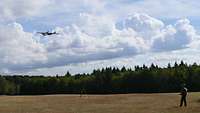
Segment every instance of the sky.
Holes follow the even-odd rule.
[[[200,29],[200,5],[198,0],[118,0],[0,0],[0,74],[18,74],[41,75],[63,75],[68,71],[73,74],[80,73],[89,73],[96,69],[106,67],[120,67],[134,68],[135,65],[151,65],[152,62],[162,67],[167,65],[169,63],[179,62],[182,60],[190,64],[195,62],[200,63],[200,37],[199,33]],[[37,33],[43,31],[58,32],[58,35],[45,36],[45,37]]]

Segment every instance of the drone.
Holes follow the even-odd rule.
[[[60,34],[56,32],[52,32],[46,31],[48,32],[36,32],[44,36],[57,34]]]

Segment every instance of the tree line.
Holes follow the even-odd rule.
[[[175,62],[172,67],[169,63],[167,67],[160,68],[156,65],[152,64],[149,67],[145,65],[141,66],[135,66],[134,69],[122,67],[123,68],[110,67],[99,69],[93,70],[93,72],[89,74],[84,73],[82,74],[71,75],[68,71],[64,76],[39,76],[17,75],[0,75],[0,95],[28,95],[51,94],[78,94],[82,93],[91,94],[104,94],[127,93],[143,93],[166,92],[176,92],[180,90],[182,84],[186,84],[187,88],[191,91],[200,91],[200,65],[196,64],[189,65],[181,61],[179,64]]]

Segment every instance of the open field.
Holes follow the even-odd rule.
[[[129,94],[107,95],[85,95],[81,97],[78,95],[58,95],[36,96],[0,96],[0,113],[200,113],[200,93],[189,93],[188,98],[188,107],[184,107],[180,108],[179,105],[179,95],[176,93],[166,93],[162,94]]]

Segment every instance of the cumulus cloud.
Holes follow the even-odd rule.
[[[161,21],[146,14],[142,13],[135,13],[128,16],[128,17],[123,20],[121,24],[122,24],[122,27],[120,28],[124,29],[131,28],[135,30],[137,32],[143,35],[143,37],[147,38],[146,35],[149,35],[148,33],[150,33],[150,36],[154,35],[156,35],[151,33],[154,33],[156,31],[160,31],[160,29],[162,29],[164,25],[165,24]]]
[[[80,16],[80,22],[76,24],[62,28],[57,27],[55,30],[61,34],[49,36],[45,38],[36,34],[29,33],[24,31],[22,26],[17,23],[6,25],[2,25],[0,30],[1,34],[0,36],[1,42],[0,57],[1,55],[1,68],[7,71],[12,70],[20,70],[36,68],[61,66],[67,64],[85,62],[98,60],[109,59],[131,55],[134,55],[142,52],[148,49],[141,37],[137,36],[135,31],[131,29],[123,30],[117,30],[114,25],[114,22],[107,23],[107,21],[101,21],[102,19],[101,17],[92,15],[85,14]],[[86,17],[88,18],[82,18],[82,16]]]
[[[166,51],[175,50],[179,49],[186,48],[197,35],[194,28],[190,24],[189,20],[185,19],[178,20],[174,25],[167,25],[166,27],[162,21],[149,16],[146,14],[134,13],[133,15],[129,15],[128,17],[121,21],[121,26],[119,30],[116,26],[116,22],[111,21],[106,18],[89,14],[80,14],[80,21],[75,24],[68,26],[64,28],[56,28],[55,30],[61,33],[61,35],[54,36],[50,37],[46,40],[44,44],[48,52],[49,57],[49,62],[48,66],[60,65],[85,62],[98,60],[102,60],[115,58],[128,56],[141,54],[146,52],[155,51]]]
[[[127,29],[131,29],[135,31],[137,36],[141,37],[144,40],[145,44],[149,46],[149,51],[167,51],[181,49],[189,47],[193,40],[198,39],[199,36],[193,26],[191,25],[189,20],[187,19],[181,19],[177,21],[174,25],[165,25],[162,21],[155,18],[149,16],[149,15],[141,13],[135,13],[132,15],[130,15],[122,21],[117,23],[118,30],[119,28],[120,30]]]
[[[192,41],[193,40],[198,37],[194,28],[190,23],[191,22],[187,19],[181,19],[176,22],[175,25],[169,25],[160,32],[153,41],[152,49],[156,51],[174,50],[179,49],[185,48],[189,46],[189,45]]]
[[[69,26],[64,28],[58,28],[54,29],[61,33],[60,35],[50,37],[48,41],[47,39],[44,44],[49,53],[48,53],[50,60],[51,58],[50,62],[55,61],[54,63],[62,65],[71,63],[75,63],[91,61],[97,60],[108,59],[119,57],[123,57],[124,56],[137,54],[142,52],[148,48],[140,37],[136,36],[136,32],[135,31],[130,29],[124,30],[117,30],[115,27],[113,22],[108,23],[108,21],[103,21],[100,17],[92,15],[88,15],[83,14],[85,15],[79,15],[82,16],[87,17],[80,20],[80,21],[81,22],[76,25]],[[56,56],[57,58],[54,57]]]
[[[27,69],[34,69],[47,68],[87,62],[103,60],[108,60],[116,58],[122,58],[126,57],[139,55],[151,52],[169,51],[183,49],[188,47],[190,48],[193,46],[190,46],[194,40],[198,40],[198,35],[188,19],[183,19],[179,20],[173,25],[165,25],[162,21],[152,17],[146,14],[135,13],[126,17],[119,22],[115,21],[111,18],[105,17],[101,15],[96,15],[85,13],[81,13],[79,19],[77,22],[65,27],[57,27],[53,30],[59,32],[59,35],[54,35],[43,37],[38,34],[29,33],[24,31],[22,26],[17,23],[6,25],[2,25],[0,28],[0,69],[5,72],[10,71],[17,71]]]
[[[0,26],[0,68],[2,69],[4,68],[8,70],[9,69],[16,69],[21,67],[25,69],[26,68],[32,68],[31,66],[40,62],[44,62],[47,58],[45,54],[46,52],[46,51],[41,43],[36,42],[33,38],[33,35],[30,33],[25,32],[24,33],[23,28],[20,24],[16,23],[12,23],[12,24]]]
[[[27,70],[34,74],[33,69],[38,70],[45,68],[47,73],[49,68],[61,71],[57,67],[61,66],[63,71],[64,70],[63,66],[68,65],[67,67],[70,68],[69,64],[81,64],[78,66],[73,66],[73,73],[82,67],[88,67],[85,71],[94,68],[92,67],[97,65],[96,69],[102,66],[116,66],[141,64],[147,62],[157,62],[153,58],[158,55],[159,62],[165,62],[178,60],[184,56],[184,60],[188,58],[198,60],[189,55],[191,53],[199,56],[198,51],[200,47],[200,37],[193,26],[188,19],[182,19],[178,20],[173,24],[168,25],[160,19],[179,18],[192,17],[198,17],[199,11],[199,5],[197,0],[175,0],[177,1],[171,0],[166,1],[160,0],[109,0],[35,0],[1,0],[0,5],[0,72],[8,73],[11,72],[26,72]],[[59,35],[55,35],[44,37],[31,32],[35,30],[47,29],[53,28],[53,31],[59,32]],[[171,53],[174,57],[170,57]],[[40,73],[45,70],[41,70]],[[58,26],[54,29],[53,27]]]
[[[114,22],[109,18],[105,16],[96,16],[86,13],[81,13],[79,19],[79,20],[76,24],[82,32],[90,36],[97,37],[103,37],[111,35],[113,27],[114,27]]]

